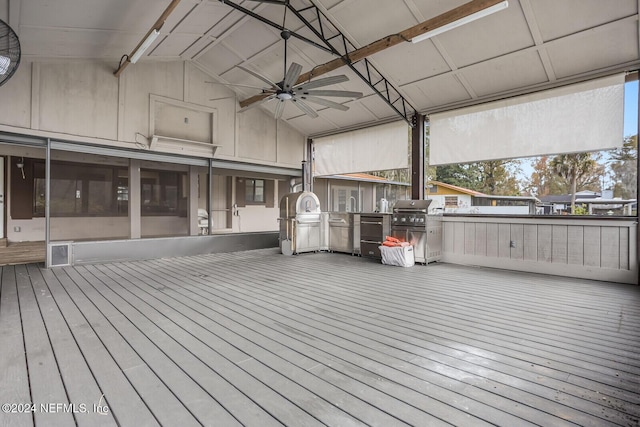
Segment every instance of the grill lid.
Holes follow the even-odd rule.
[[[422,212],[427,213],[429,205],[431,204],[432,200],[428,199],[429,200],[399,200],[395,203],[393,211],[396,212]]]

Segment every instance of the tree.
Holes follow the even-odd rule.
[[[637,198],[637,176],[638,136],[634,135],[624,139],[623,147],[612,151],[610,155],[611,161],[610,165],[611,175],[614,181],[614,197],[620,197],[626,199],[632,199]]]
[[[516,176],[519,169],[520,160],[495,160],[491,161],[480,162],[474,165],[478,171],[477,175],[479,180],[473,189],[491,195],[520,195],[519,183]]]
[[[604,172],[604,168],[596,162],[591,153],[575,153],[571,154],[564,154],[556,156],[548,163],[556,174],[567,181],[570,185],[571,203],[571,212],[573,213],[575,209],[576,192],[584,189],[594,183],[599,186],[600,177]]]
[[[449,165],[441,165],[436,167],[436,180],[445,183],[469,189],[474,189],[478,180],[477,175],[477,171],[468,164],[451,164]]]
[[[529,180],[525,185],[525,189],[528,193],[537,197],[541,197],[553,194],[559,194],[568,192],[567,186],[549,165],[550,160],[547,156],[543,156],[533,159],[531,162],[531,166],[533,171]]]
[[[438,181],[454,185],[492,195],[516,195],[520,194],[519,184],[516,175],[519,165],[519,161],[509,160],[497,160],[465,164],[458,164],[439,166],[436,169],[436,178]]]

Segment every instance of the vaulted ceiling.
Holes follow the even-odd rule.
[[[326,75],[346,74],[350,80],[328,88],[363,92],[364,96],[357,100],[334,99],[350,107],[346,112],[315,105],[320,117],[312,119],[289,102],[281,118],[309,137],[397,119],[400,115],[354,72],[373,74],[374,84],[382,78],[392,105],[399,97],[405,100],[406,115],[439,111],[538,90],[621,71],[635,70],[640,66],[638,0],[510,0],[507,9],[415,44],[407,41],[376,53],[351,68],[344,66]],[[20,37],[24,60],[93,59],[117,63],[123,55],[131,53],[172,1],[165,0],[0,0],[0,18],[7,20]],[[238,67],[243,66],[276,82],[283,80],[284,43],[279,30],[218,0],[181,0],[160,30],[160,35],[139,61],[190,61],[211,76],[213,82],[260,87],[265,83]],[[326,40],[341,31],[351,51],[414,26],[464,4],[470,0],[290,0],[291,6],[318,29],[320,13]],[[334,54],[293,36],[289,41],[287,61],[301,64],[305,73],[336,58]],[[283,21],[285,6],[252,0],[228,0],[280,25]],[[286,17],[286,28],[321,45],[322,41],[289,11]],[[260,93],[259,89],[231,85],[240,101]],[[273,114],[275,101],[259,106]],[[342,40],[337,37],[330,40],[334,45]]]

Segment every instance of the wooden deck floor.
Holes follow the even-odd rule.
[[[303,426],[397,425],[516,426],[638,426],[640,417],[640,287],[441,264],[405,268],[384,266],[369,259],[326,253],[286,257],[271,249],[267,250],[45,270],[34,264],[2,267],[0,302],[0,386],[1,425],[78,426],[118,425]]]
[[[37,241],[33,242],[10,242],[0,247],[0,266],[44,262],[46,255],[46,246],[44,241]]]

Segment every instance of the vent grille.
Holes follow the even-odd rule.
[[[64,243],[53,243],[49,245],[48,250],[48,266],[51,267],[67,266],[71,265],[72,261],[71,250],[71,242],[66,242]]]

